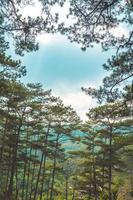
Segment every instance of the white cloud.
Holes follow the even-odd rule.
[[[35,17],[40,16],[42,13],[42,3],[36,0],[34,0],[32,4],[22,8],[20,11],[23,17],[29,17],[27,16]],[[54,5],[49,8],[50,10],[50,12],[54,17],[55,13],[58,13],[60,17],[58,18],[60,18],[60,22],[64,22],[64,20],[66,24],[69,21],[70,24],[70,20],[65,18],[67,17],[66,16],[69,12],[69,2],[66,2],[63,7],[61,7],[57,4]]]
[[[35,0],[35,2],[34,0],[32,5],[25,5],[27,6],[21,9],[21,13],[23,17],[28,17],[28,16],[32,17],[36,17],[41,15],[41,11],[42,7],[41,2]]]
[[[54,34],[42,32],[42,33],[38,35],[36,39],[38,39],[36,40],[42,44],[53,44],[54,42],[54,46],[56,44],[64,44],[66,42],[67,38],[65,36],[58,33]]]
[[[60,23],[64,22],[66,26],[72,25],[71,24],[75,21],[77,21],[75,17],[70,17],[70,15],[68,19],[67,16],[69,13],[70,4],[68,0],[63,6],[64,7],[61,7],[58,5],[57,4],[51,8],[51,13],[54,15],[56,13],[60,14],[59,15],[59,23]]]
[[[42,13],[42,5],[40,1],[34,0],[32,4],[22,8],[20,11],[23,17],[27,18],[29,16],[34,18],[41,15]],[[61,7],[58,5],[57,4],[51,7],[51,13],[54,17],[55,13],[58,13],[59,15],[59,23],[64,22],[65,22],[66,25],[70,25],[72,22],[71,20],[66,18],[67,13],[68,15],[69,9],[69,4],[67,1],[63,7]],[[47,44],[51,44],[53,42],[55,43],[60,41],[61,42],[64,38],[59,34],[55,34],[45,33],[45,31],[43,32],[37,36],[37,41],[41,43],[46,45]],[[45,19],[45,16],[44,17]]]
[[[72,24],[75,20],[74,18],[68,18],[66,17],[69,12],[69,4],[68,0],[64,5],[65,6],[61,7],[57,4],[51,7],[51,14],[59,13],[59,22],[65,22],[66,26],[68,26]],[[23,17],[29,17],[27,16],[36,17],[41,15],[42,5],[38,0],[34,0],[32,5],[29,5],[21,9],[21,13]],[[56,35],[50,34],[48,34],[44,32],[44,33],[38,35],[37,37],[37,41],[43,44],[51,44],[53,41],[54,43],[58,41],[59,42],[61,38],[61,35],[57,34]],[[128,36],[129,32],[128,28],[124,27],[121,25],[118,26],[114,28],[110,29],[110,33],[114,35],[115,37],[119,37],[124,36],[122,35]],[[97,27],[96,32],[98,31],[99,32],[100,27]],[[103,32],[102,30],[101,33]],[[80,44],[79,46],[81,46]]]
[[[55,37],[51,34],[43,33],[44,34],[39,34],[36,39],[37,39],[37,41],[43,44],[49,44],[53,42],[54,38],[52,37]]]
[[[66,105],[72,105],[72,107],[76,110],[78,115],[80,116],[82,120],[85,120],[86,118],[86,114],[89,108],[91,108],[95,106],[96,105],[95,101],[91,99],[92,98],[86,95],[81,91],[74,91],[76,92],[72,91],[74,92],[70,92],[63,95],[60,94],[61,98],[65,104]]]
[[[118,26],[118,27],[110,29],[110,33],[111,33],[116,37],[122,37],[124,34],[124,36],[128,36],[129,32],[128,28],[124,27],[121,25]]]
[[[76,19],[73,18],[75,17],[68,18],[66,17],[69,12],[69,8],[70,4],[68,0],[64,5],[65,6],[61,7],[57,4],[51,7],[51,14],[59,13],[59,22],[66,22],[64,23],[68,26],[73,23]],[[25,17],[31,16],[32,17],[36,17],[41,15],[42,9],[42,3],[37,0],[34,0],[32,4],[30,5],[28,5],[20,10],[21,14]],[[114,36],[119,37],[124,36],[122,35],[128,36],[129,32],[128,28],[121,25],[118,26],[114,28],[110,29],[110,34],[111,32]],[[96,32],[98,31],[99,32],[100,27],[97,27]],[[42,37],[43,34],[45,35],[45,33],[43,33],[39,38],[43,38]],[[41,42],[45,42],[41,39],[40,40]],[[103,32],[102,30],[101,33]],[[50,35],[49,37],[51,37]]]
[[[95,107],[97,105],[96,101],[89,96],[85,94],[83,93],[85,92],[82,92],[80,87],[78,88],[74,88],[69,86],[67,87],[63,85],[58,87],[60,89],[55,89],[53,90],[53,94],[56,96],[61,96],[59,97],[63,100],[64,104],[69,106],[70,105],[74,108],[77,113],[81,118],[81,119],[85,121],[86,119],[87,121],[86,113],[87,113],[89,108]]]

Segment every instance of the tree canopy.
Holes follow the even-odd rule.
[[[34,18],[30,16],[25,17],[21,14],[21,10],[28,5],[34,4],[34,1],[24,1],[10,0],[6,1],[0,0],[0,6],[1,10],[0,23],[1,43],[3,44],[3,39],[7,40],[6,35],[12,35],[16,49],[16,53],[22,54],[23,51],[27,51],[27,52],[38,49],[38,45],[36,42],[36,37],[39,33],[44,32],[49,32],[53,33],[58,31],[68,36],[69,40],[73,42],[75,41],[81,44],[83,50],[90,46],[94,43],[101,43],[104,49],[107,49],[111,46],[123,49],[123,48],[132,49],[133,40],[133,33],[130,27],[128,27],[132,25],[132,12],[133,8],[132,1],[114,0],[105,1],[97,0],[98,1],[88,0],[78,1],[72,0],[68,1],[68,0],[39,1],[42,6],[40,15]],[[50,9],[54,6],[58,6],[62,7],[66,1],[69,3],[69,13],[66,17],[70,18],[71,21],[70,26],[66,27],[64,23],[59,23],[59,13],[52,14]],[[114,36],[111,31],[112,29],[117,30],[117,27],[121,27],[126,28],[127,34],[119,37]],[[71,20],[71,16],[75,20]]]
[[[23,16],[21,12],[25,7],[34,3],[34,1],[26,0],[0,0],[0,199],[9,200],[62,200],[76,200],[81,199],[88,200],[123,200],[131,199],[133,195],[133,121],[133,85],[132,81],[133,71],[133,53],[132,49],[133,41],[133,33],[131,29],[133,22],[133,1],[129,0],[125,1],[121,0],[68,0],[41,0],[35,1],[41,3],[41,12],[38,17]],[[116,48],[116,54],[103,65],[104,69],[110,73],[103,80],[103,84],[98,88],[81,88],[85,93],[98,100],[101,105],[88,110],[86,122],[82,122],[77,114],[71,106],[65,106],[60,98],[53,96],[51,90],[45,90],[40,83],[30,83],[26,84],[21,81],[21,77],[26,76],[26,67],[21,65],[21,61],[15,60],[10,56],[7,55],[8,48],[12,47],[12,42],[15,47],[15,53],[23,56],[24,53],[38,50],[39,46],[36,40],[37,35],[43,32],[48,33],[56,33],[57,31],[67,36],[71,42],[81,43],[82,51],[96,43],[101,43],[104,50],[108,50],[111,46]],[[68,27],[65,23],[60,23],[59,17],[59,13],[52,14],[51,9],[55,6],[65,6],[65,2],[69,2],[69,12],[67,17],[69,20],[74,19]],[[127,34],[116,37],[111,30],[116,30],[120,27],[126,27]],[[124,191],[126,199],[122,195]]]

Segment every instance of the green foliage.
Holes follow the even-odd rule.
[[[133,145],[133,129],[132,110],[133,86],[130,81],[133,75],[133,62],[132,44],[133,32],[129,31],[128,37],[124,36],[117,38],[110,34],[109,30],[123,23],[132,24],[132,1],[78,1],[70,1],[70,14],[76,18],[75,23],[69,27],[65,27],[64,24],[58,24],[58,14],[52,16],[50,11],[51,7],[58,4],[63,7],[65,0],[40,1],[42,4],[42,14],[36,18],[28,17],[24,18],[21,14],[21,8],[29,5],[32,1],[12,0],[5,1],[0,0],[0,65],[1,69],[0,74],[0,199],[9,200],[47,200],[60,199],[73,200],[77,199],[104,200],[122,200],[124,191],[126,200],[133,194]],[[78,116],[71,106],[65,106],[60,99],[52,96],[50,90],[45,91],[40,83],[31,83],[24,85],[19,79],[26,74],[26,68],[22,66],[20,61],[15,61],[9,56],[5,54],[10,45],[8,41],[11,35],[14,44],[16,53],[22,56],[25,51],[29,52],[38,50],[38,45],[36,42],[36,36],[43,31],[55,33],[56,29],[62,33],[67,35],[71,41],[75,41],[82,44],[83,51],[94,43],[101,42],[104,49],[106,50],[111,46],[118,47],[118,54],[109,59],[103,66],[110,74],[103,79],[103,85],[98,89],[88,88],[83,90],[88,94],[97,99],[102,105],[92,109],[86,115],[90,118],[86,123],[81,124]],[[80,144],[83,148],[68,152],[63,145],[66,140]],[[84,134],[78,137],[72,131],[79,130]],[[120,49],[124,49],[124,51],[119,53]],[[122,87],[118,88],[121,83]]]
[[[65,200],[82,198],[87,199],[116,199],[119,194],[120,187],[125,184],[124,179],[130,178],[129,184],[131,189],[130,194],[133,190],[132,171],[132,150],[133,134],[132,120],[129,114],[131,108],[130,103],[132,96],[130,95],[131,85],[127,86],[122,100],[112,103],[108,103],[89,110],[87,114],[90,120],[82,125],[75,111],[69,106],[64,106],[60,98],[53,97],[50,90],[46,91],[43,89],[41,84],[30,83],[25,85],[20,82],[20,77],[26,74],[25,68],[21,65],[20,61],[15,61],[8,57],[3,53],[1,56],[1,67],[0,92],[1,96],[0,103],[0,178],[0,197],[7,200],[18,200],[16,199],[26,200],[61,199]],[[70,152],[62,146],[66,140],[81,144],[82,148]],[[73,134],[73,131],[81,129],[82,135],[79,137]]]
[[[131,1],[121,1],[123,0],[115,1],[110,0],[106,1],[102,1],[84,0],[82,1],[78,0],[76,1],[70,0],[70,9],[68,17],[72,18],[71,17],[75,19],[73,25],[72,23],[70,27],[66,27],[63,23],[61,27],[61,29],[63,34],[66,34],[71,41],[74,42],[80,43],[82,46],[82,50],[84,50],[88,48],[88,47],[92,47],[94,43],[101,43],[104,50],[108,50],[111,46],[121,49],[127,48],[128,49],[132,49],[132,46],[133,32],[128,29],[129,35],[115,36],[113,33],[112,29],[116,29],[126,24],[128,26],[132,25],[133,20],[132,16],[132,12],[133,8]]]
[[[33,1],[25,0],[27,1],[19,0],[12,0],[6,1],[0,0],[0,40],[1,46],[0,48],[3,50],[9,47],[11,43],[7,42],[11,38],[13,39],[13,43],[15,47],[15,52],[20,55],[22,56],[25,52],[29,52],[38,50],[38,44],[36,41],[36,36],[43,31],[52,33],[55,32],[55,26],[57,22],[57,14],[53,15],[51,14],[50,10],[51,6],[55,5],[57,3],[62,5],[63,1],[40,1],[42,5],[42,11],[39,16],[35,17],[27,16],[28,17],[23,16],[21,11],[27,6],[33,6],[34,2]]]

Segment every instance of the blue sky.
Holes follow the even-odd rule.
[[[58,34],[54,35],[47,34],[39,35],[37,39],[40,45],[39,51],[27,54],[21,59],[23,64],[27,67],[27,76],[23,78],[23,82],[39,82],[43,84],[44,89],[52,89],[53,95],[60,96],[63,101],[66,105],[71,105],[77,112],[81,117],[84,121],[86,119],[85,114],[89,108],[96,106],[96,102],[86,95],[81,91],[81,87],[98,87],[102,82],[103,77],[105,77],[106,73],[102,68],[102,64],[106,63],[107,59],[115,52],[111,51],[103,52],[100,45],[95,45],[94,48],[90,48],[84,52],[81,49],[79,45],[75,43],[71,43],[63,36]],[[30,16],[35,17],[40,15],[41,8],[41,4],[35,0],[35,7],[27,6],[21,10],[21,14],[26,17],[30,14]],[[66,21],[65,15],[67,14],[70,6],[66,4],[62,9],[56,6],[51,11],[52,13],[59,12],[61,20],[66,22],[68,24],[72,23],[70,20]],[[117,29],[111,30],[113,34],[117,37],[123,34],[127,34],[125,27],[118,27]]]
[[[75,43],[71,43],[65,37],[58,34],[54,35],[49,35],[45,34],[38,37],[39,44],[40,42],[40,47],[39,51],[27,54],[23,57],[22,62],[27,68],[27,76],[23,78],[23,82],[39,82],[43,84],[44,89],[52,89],[52,93],[57,96],[60,96],[64,103],[68,105],[71,104],[81,117],[83,119],[85,119],[85,114],[89,108],[96,106],[96,102],[89,97],[84,94],[81,90],[81,86],[87,87],[91,86],[98,87],[102,82],[103,77],[107,74],[102,68],[102,64],[106,62],[111,55],[111,51],[107,52],[103,52],[100,46],[97,45],[89,49],[85,52],[82,51],[79,45]]]
[[[109,52],[102,52],[100,45],[89,49],[84,53],[77,44],[73,44],[68,41],[64,36],[54,35],[56,36],[51,36],[51,40],[49,42],[41,41],[39,50],[40,51],[25,55],[23,63],[27,65],[28,75],[25,80],[27,79],[35,81],[40,81],[47,86],[55,87],[55,83],[58,84],[64,83],[70,85],[72,84],[77,85],[77,84],[81,86],[82,82],[90,82],[96,85],[100,83],[102,78],[105,74],[102,68],[102,64],[106,61],[109,55]],[[45,34],[44,37],[45,40]],[[43,40],[43,38],[40,39]]]

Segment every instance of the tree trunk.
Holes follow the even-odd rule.
[[[40,177],[42,169],[43,164],[44,163],[45,163],[46,159],[46,154],[48,138],[49,133],[50,129],[50,125],[49,123],[48,129],[46,134],[45,145],[42,153],[39,169],[37,179],[35,191],[34,195],[34,199],[32,200],[36,200],[37,193],[39,181],[40,181]],[[43,185],[42,183],[41,193],[41,197],[39,198],[42,198],[42,195]],[[43,169],[43,176],[45,172],[45,169]],[[43,159],[45,161],[43,162]],[[44,152],[45,150],[45,154]],[[44,158],[45,156],[45,160]]]
[[[35,167],[36,169],[35,163],[34,161],[33,165],[32,174],[31,182],[30,193],[29,197],[30,195],[29,200],[33,199],[32,198],[32,193],[33,187],[33,183],[35,172]],[[35,158],[37,154],[37,150],[35,150]]]
[[[40,200],[42,200],[43,192],[44,182],[45,174],[45,170],[46,160],[47,156],[45,155],[44,159],[43,168],[42,180],[41,187]]]
[[[73,188],[72,196],[72,200],[75,200],[75,188]]]
[[[105,163],[102,168],[102,197],[104,193],[105,177]],[[103,162],[105,159],[105,151],[104,149],[103,156]],[[106,146],[106,136],[105,138],[105,141],[104,142]]]
[[[50,186],[49,188],[51,179],[51,172],[49,175],[48,186],[48,188],[46,196],[46,200],[49,200],[49,190]]]
[[[57,136],[55,149],[54,158],[53,169],[52,176],[51,189],[50,196],[50,200],[53,200],[53,196],[54,184],[55,175],[56,169],[56,165],[57,155],[58,143],[59,137],[59,133]]]
[[[22,186],[22,200],[24,199],[25,185],[25,180],[26,172],[27,164],[25,160],[24,167],[23,179]]]
[[[66,177],[66,189],[65,190],[66,200],[68,200],[68,177]]]
[[[7,193],[8,199],[11,199],[12,198],[13,186],[13,181],[16,167],[17,163],[17,154],[18,148],[19,138],[20,132],[22,125],[23,115],[22,118],[20,122],[20,124],[17,131],[15,135],[16,138],[15,139],[16,141],[14,146],[13,147],[13,156],[12,160],[11,173],[9,184]]]
[[[30,184],[29,179],[30,181],[30,169],[31,165],[30,160],[29,160],[27,172],[28,173],[27,177],[27,181],[26,194],[26,200],[28,200],[29,184]],[[31,159],[32,153],[32,147],[30,147],[30,152],[29,155]]]
[[[133,172],[131,168],[130,173],[130,184],[131,190],[130,188],[131,192],[131,196],[133,196]]]
[[[36,199],[38,188],[40,178],[42,166],[43,163],[44,153],[42,153],[40,164],[38,173],[37,178],[36,185],[35,189],[34,196],[33,200],[37,200]]]
[[[3,153],[5,145],[5,140],[7,131],[8,119],[6,119],[4,130],[4,132],[1,140],[2,142],[2,144],[0,150],[0,165],[2,162]]]
[[[92,146],[93,162],[93,178],[94,192],[95,200],[99,199],[98,198],[97,184],[96,176],[96,172],[95,159],[95,139],[93,136],[93,140],[92,143],[93,141]]]
[[[17,168],[16,171],[16,196],[15,194],[16,200],[18,199],[18,194],[19,190],[18,185],[18,179]]]
[[[112,200],[112,127],[110,127],[109,143],[109,189],[108,193],[109,197],[109,200]]]

